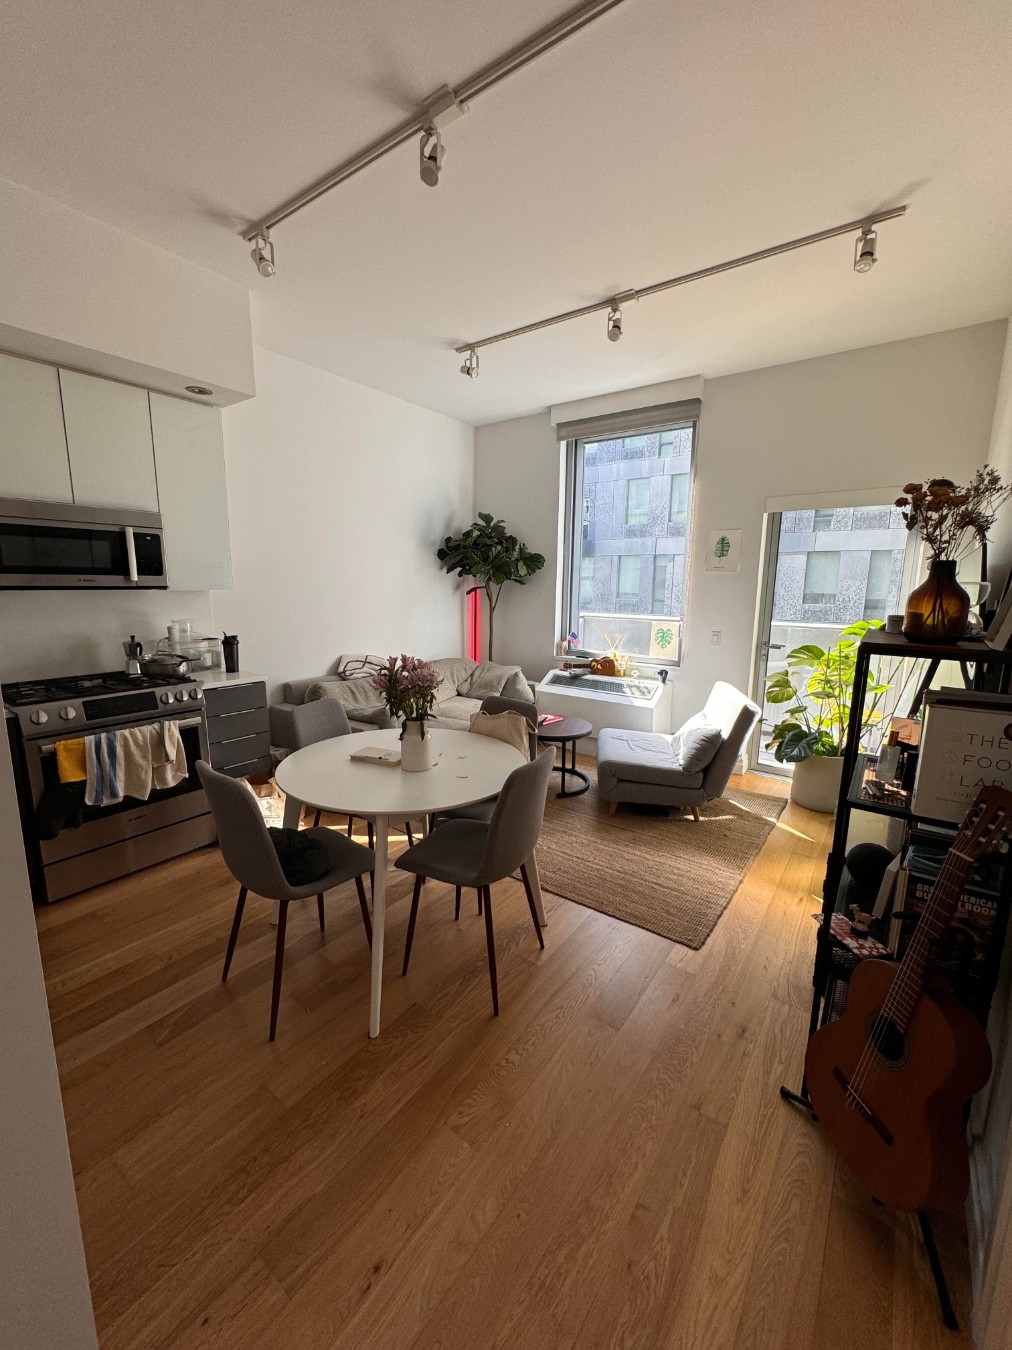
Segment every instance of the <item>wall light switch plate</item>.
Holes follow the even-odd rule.
[[[718,647],[721,645],[722,630],[711,630],[711,645]]]

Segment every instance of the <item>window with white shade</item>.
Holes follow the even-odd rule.
[[[803,605],[834,605],[839,591],[839,582],[841,555],[838,551],[816,551],[807,554],[804,580]]]

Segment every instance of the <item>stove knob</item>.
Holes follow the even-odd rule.
[[[166,691],[160,695],[160,702],[163,704],[168,704],[172,702],[172,696],[170,692]]]
[[[68,721],[72,720],[77,716],[76,709],[71,705],[65,705],[60,711],[60,715],[61,719]]]
[[[200,695],[200,689],[195,687],[189,690],[188,699],[195,700],[199,699]]]
[[[42,725],[48,721],[48,714],[44,711],[40,709],[33,711],[30,715],[30,720],[33,724]]]
[[[177,690],[174,695],[175,702],[183,702],[186,696],[184,690]]]

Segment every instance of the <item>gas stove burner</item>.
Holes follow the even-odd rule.
[[[188,676],[168,675],[156,677],[149,677],[115,671],[81,676],[63,677],[49,680],[17,682],[3,685],[3,699],[10,707],[23,707],[69,699],[88,698],[150,690],[193,682]]]

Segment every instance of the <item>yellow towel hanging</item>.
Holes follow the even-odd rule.
[[[59,781],[64,783],[87,780],[85,749],[85,742],[82,737],[57,741],[55,748]]]

